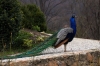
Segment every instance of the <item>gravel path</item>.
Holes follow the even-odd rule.
[[[95,49],[100,50],[100,40],[96,40],[86,39],[78,38],[74,38],[73,41],[67,44],[67,50],[68,52],[73,51],[80,51],[83,50],[81,51],[86,50]],[[64,46],[63,45],[61,46],[60,47],[56,49],[52,48],[49,48],[42,52],[43,54],[47,53],[45,54],[55,53],[59,53],[60,51],[60,53],[64,51]]]

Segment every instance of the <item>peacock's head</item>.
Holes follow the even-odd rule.
[[[74,15],[73,13],[72,18],[75,18],[75,14]]]

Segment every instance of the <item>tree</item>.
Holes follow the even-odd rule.
[[[33,29],[40,31],[46,31],[46,27],[47,29],[46,24],[45,17],[43,13],[37,6],[33,4],[34,5],[31,4],[27,4],[29,5],[24,5],[22,6],[22,10],[24,15],[23,20],[21,25],[25,28],[31,29],[35,30]]]
[[[51,24],[51,23],[55,21],[51,21],[55,18],[57,18],[56,20],[59,20],[59,18],[56,17],[60,16],[59,17],[63,14],[61,12],[63,11],[62,7],[63,8],[65,9],[63,5],[61,4],[63,4],[68,0],[20,0],[21,2],[25,4],[30,4],[28,3],[32,4],[36,4],[45,15],[46,20],[46,24],[47,26]],[[54,25],[54,24],[53,23],[53,25]]]
[[[100,36],[99,30],[100,32],[100,28],[99,15],[98,17],[99,11],[99,6],[98,8],[99,4],[99,0],[94,0],[96,1],[92,0],[79,0],[81,4],[80,7],[80,13],[78,13],[79,17],[78,15],[78,26],[77,30],[78,28],[77,37],[81,37],[95,39],[99,39],[100,38],[99,34]]]
[[[98,16],[99,28],[99,35],[100,35],[100,0],[99,1],[99,11]],[[99,40],[100,40],[100,36],[99,36]]]
[[[20,24],[22,17],[21,8],[20,7],[20,3],[16,0],[0,0],[0,45],[1,47],[2,45],[3,44],[7,44],[7,46],[12,38],[13,40],[13,36],[14,38],[17,34],[20,28]],[[0,47],[0,48],[1,49],[3,48]]]

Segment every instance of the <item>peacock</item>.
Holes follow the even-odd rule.
[[[70,24],[71,26],[70,27],[66,27],[60,30],[57,35],[57,41],[54,46],[56,48],[57,48],[63,44],[64,44],[64,52],[66,52],[66,45],[67,45],[69,41],[70,43],[73,39],[76,33],[76,24],[75,15],[72,15],[71,19],[70,17]]]
[[[18,58],[27,57],[40,55],[40,53],[49,47],[57,48],[63,44],[64,44],[64,51],[66,51],[66,46],[68,43],[68,42],[72,41],[76,33],[76,26],[75,15],[72,15],[71,19],[70,17],[70,23],[71,27],[66,27],[53,34],[53,35],[48,38],[43,42],[29,50],[20,54],[15,55],[11,56],[6,56],[0,57],[0,59],[11,59]]]

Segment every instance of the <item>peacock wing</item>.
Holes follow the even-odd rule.
[[[58,39],[55,45],[56,45],[60,42],[65,39],[68,34],[69,33],[73,33],[73,29],[69,27],[65,28],[64,28],[59,31],[57,35],[57,39]]]

